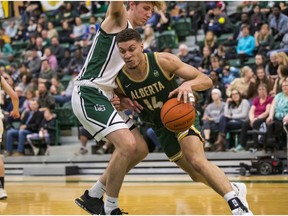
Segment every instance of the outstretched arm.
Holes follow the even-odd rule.
[[[105,19],[101,25],[101,28],[107,33],[117,33],[126,28],[128,19],[128,17],[125,6],[123,1],[110,1],[110,3],[106,14],[106,18]]]
[[[12,88],[6,81],[2,76],[1,78],[1,85],[3,89],[11,98],[13,106],[13,110],[11,111],[10,116],[11,116],[16,119],[20,117],[19,108],[19,101],[18,96],[14,90]]]

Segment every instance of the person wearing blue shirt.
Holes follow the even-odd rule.
[[[254,37],[249,34],[250,33],[249,26],[247,25],[243,25],[241,29],[241,30],[243,37],[238,40],[237,48],[236,49],[238,56],[239,57],[241,62],[244,62],[245,58],[253,56],[255,48],[255,41]]]

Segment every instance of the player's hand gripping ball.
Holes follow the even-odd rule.
[[[177,102],[177,98],[173,98],[167,101],[166,101],[161,110],[160,117],[161,115],[161,120],[164,126],[169,130],[173,132],[179,132],[184,131],[190,128],[194,122],[196,118],[196,111],[192,103],[191,102],[185,103],[184,104],[183,100]]]

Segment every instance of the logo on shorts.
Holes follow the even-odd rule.
[[[94,107],[96,111],[101,111],[102,112],[106,110],[105,106],[103,105],[97,105],[99,104],[95,105]]]

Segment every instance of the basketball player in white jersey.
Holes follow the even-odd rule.
[[[139,132],[135,127],[131,119],[123,113],[119,113],[115,108],[110,101],[114,95],[113,89],[117,87],[115,80],[120,69],[124,66],[124,62],[120,55],[116,42],[117,33],[127,28],[135,28],[144,25],[151,16],[155,6],[160,10],[162,3],[155,1],[130,1],[127,6],[127,10],[122,1],[111,1],[107,11],[105,20],[103,21],[95,38],[84,65],[81,71],[75,81],[75,87],[72,96],[72,105],[74,113],[87,131],[98,141],[105,138],[114,144],[115,148],[107,168],[103,174],[91,189],[85,191],[83,195],[75,200],[76,204],[91,214],[105,214],[118,215],[123,214],[118,207],[118,196],[125,174],[138,163],[145,158],[148,153],[147,145]],[[103,206],[102,196],[106,190],[106,199]]]
[[[2,76],[0,76],[0,90],[4,90],[10,97],[12,101],[13,106],[13,110],[11,111],[10,116],[16,119],[20,117],[19,108],[19,101],[18,96],[17,94]],[[7,194],[4,188],[4,172],[5,174],[4,168],[4,164],[3,159],[0,155],[0,201],[1,199],[5,199],[7,198]],[[2,137],[4,129],[3,122],[3,116],[1,108],[0,110],[0,144],[2,144]],[[0,100],[3,98],[0,96],[1,97]]]

